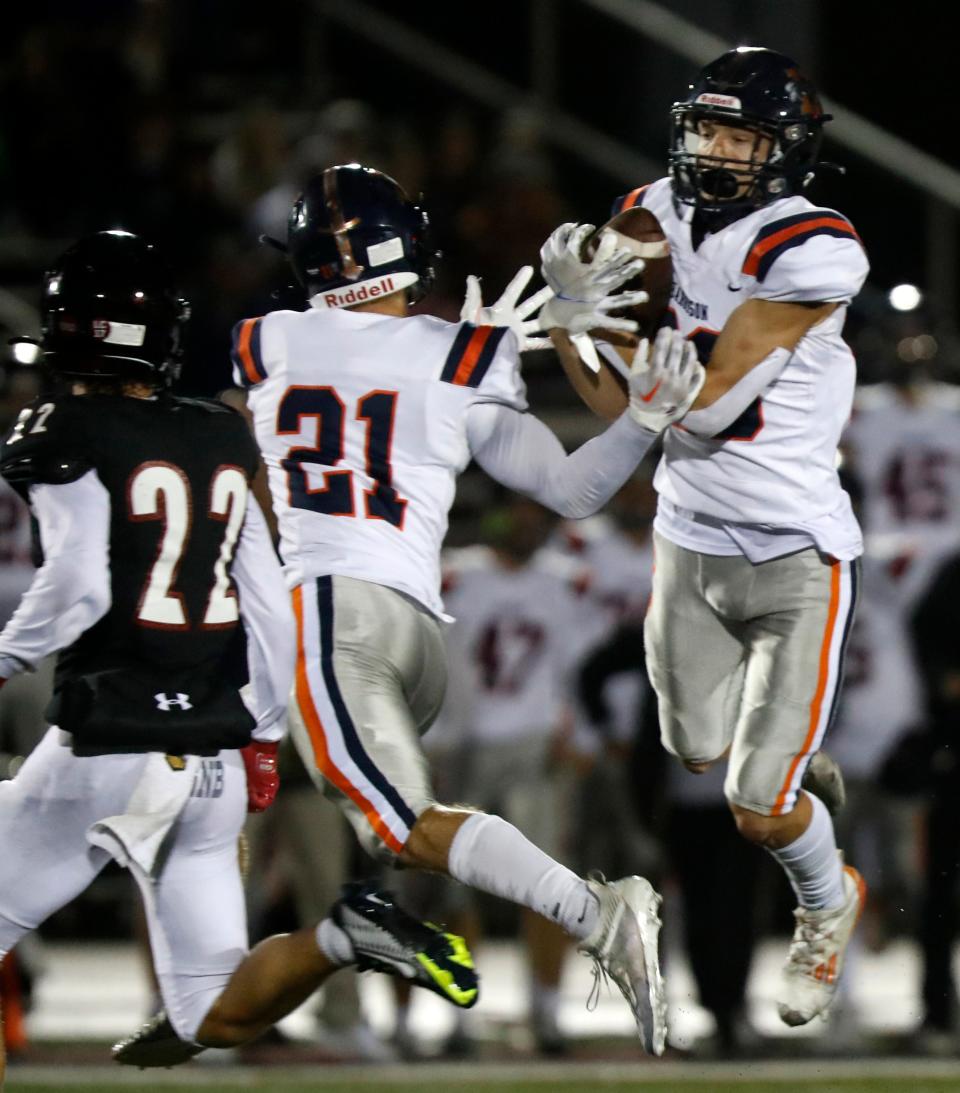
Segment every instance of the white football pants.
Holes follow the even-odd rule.
[[[237,751],[222,751],[216,758],[204,759],[191,796],[177,820],[173,845],[158,881],[138,880],[145,904],[154,963],[168,1017],[180,1038],[192,1041],[205,1016],[248,950],[244,895],[238,860],[238,840],[246,814],[246,779],[242,761]],[[0,954],[10,951],[21,937],[84,891],[110,859],[107,852],[86,842],[87,829],[96,821],[124,812],[148,755],[114,755],[78,758],[62,742],[59,730],[51,727],[13,780],[0,783]]]

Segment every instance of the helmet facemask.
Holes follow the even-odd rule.
[[[674,193],[679,201],[706,212],[741,211],[745,213],[779,198],[800,191],[811,178],[820,144],[819,127],[792,120],[777,124],[691,103],[679,103],[672,110],[673,125],[670,162]],[[720,156],[701,152],[718,125],[740,131],[750,139],[742,141],[742,152]]]

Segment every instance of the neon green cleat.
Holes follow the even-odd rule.
[[[479,978],[475,970],[471,953],[462,937],[444,931],[438,926],[415,919],[397,905],[392,894],[367,883],[352,883],[344,886],[340,897],[331,910],[333,921],[349,936],[359,970],[375,970],[409,980],[440,995],[458,1007],[468,1008],[474,1005],[479,995]]]

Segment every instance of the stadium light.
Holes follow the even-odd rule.
[[[894,286],[888,293],[888,300],[891,307],[899,312],[909,312],[917,309],[923,301],[923,294],[915,285],[905,283]]]
[[[26,341],[17,341],[13,343],[13,355],[16,362],[21,365],[32,365],[36,363],[39,355],[39,345]]]

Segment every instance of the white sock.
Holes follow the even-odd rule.
[[[478,813],[466,820],[457,831],[449,849],[448,866],[450,875],[469,886],[523,905],[557,923],[569,934],[580,941],[593,931],[599,916],[599,903],[583,879],[551,858],[522,835],[520,831],[500,817]]]
[[[333,962],[339,965],[352,964],[355,960],[354,950],[347,934],[330,918],[324,918],[316,928],[316,938],[318,947],[323,954]]]
[[[838,907],[844,902],[843,873],[831,818],[823,802],[813,794],[807,794],[813,807],[810,824],[798,839],[784,848],[769,851],[785,871],[797,896],[800,906],[809,909],[830,909]]]

